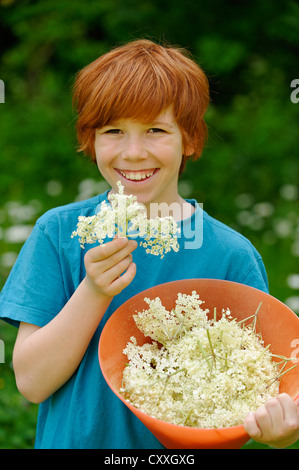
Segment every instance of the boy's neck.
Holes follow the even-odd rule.
[[[186,219],[192,216],[195,211],[195,207],[191,204],[179,196],[178,195],[178,199],[170,204],[164,203],[151,203],[147,206],[146,206],[148,218],[163,217],[171,216],[178,222],[182,220]]]

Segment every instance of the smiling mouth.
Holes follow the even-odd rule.
[[[141,181],[149,179],[154,174],[158,171],[158,167],[153,169],[134,171],[116,169],[117,172],[123,176],[126,180],[133,181]]]

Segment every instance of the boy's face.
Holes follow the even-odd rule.
[[[169,204],[179,200],[177,187],[179,171],[183,154],[190,155],[194,152],[192,148],[184,149],[181,132],[175,120],[172,109],[164,110],[152,123],[145,123],[129,119],[120,119],[96,131],[95,140],[95,149],[97,164],[102,175],[111,186],[113,191],[117,191],[116,183],[120,180],[125,189],[125,194],[133,194],[137,196],[139,202],[144,204],[148,209],[150,203],[159,203],[163,202]]]

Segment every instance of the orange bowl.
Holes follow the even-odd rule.
[[[118,398],[132,411],[167,449],[189,449],[210,448],[219,449],[223,448],[234,449],[242,447],[249,439],[243,425],[225,428],[213,429],[194,428],[172,424],[151,417],[128,403],[119,392],[121,385],[123,372],[127,358],[123,352],[131,336],[136,336],[138,346],[151,341],[150,337],[146,338],[136,326],[133,316],[136,312],[149,307],[144,301],[145,296],[154,299],[159,296],[166,309],[171,310],[175,305],[178,293],[191,294],[195,289],[201,300],[205,301],[204,308],[209,308],[210,316],[214,314],[215,306],[219,315],[223,308],[229,308],[233,317],[242,320],[254,314],[258,306],[262,302],[258,317],[261,332],[265,345],[270,344],[270,349],[272,353],[294,358],[294,362],[299,359],[298,343],[299,339],[299,319],[296,314],[285,305],[272,296],[252,287],[230,281],[209,279],[193,279],[169,282],[150,288],[134,296],[118,308],[108,320],[101,335],[99,343],[99,360],[101,369],[106,382]],[[280,384],[280,392],[286,392],[295,400],[299,395],[299,366],[282,376]],[[298,352],[296,356],[296,346]]]

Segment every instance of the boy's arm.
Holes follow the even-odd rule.
[[[132,260],[131,252],[137,247],[136,241],[120,238],[112,241],[103,246],[99,246],[88,251],[85,257],[86,276],[65,306],[48,324],[41,328],[27,323],[21,323],[13,354],[13,361],[17,385],[21,393],[30,401],[37,403],[44,401],[65,383],[77,369],[94,334],[113,297],[130,284],[136,273],[136,267]]]

